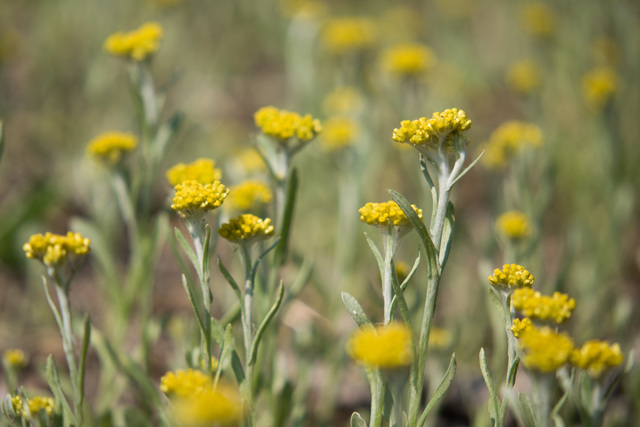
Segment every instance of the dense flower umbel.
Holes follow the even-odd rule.
[[[611,345],[607,341],[589,340],[582,347],[573,351],[570,360],[571,364],[581,369],[586,370],[592,378],[598,378],[606,371],[611,368],[618,366],[623,362],[624,358],[618,343]]]
[[[228,189],[218,181],[208,184],[202,184],[197,181],[193,180],[184,182],[175,186],[176,193],[171,206],[172,209],[178,211],[181,215],[186,217],[201,214],[207,211],[218,208],[223,202],[229,193]]]
[[[571,356],[574,346],[573,342],[569,336],[563,333],[558,333],[548,327],[539,328],[531,327],[522,332],[520,337],[518,338],[525,355],[523,359],[525,366],[529,369],[544,372],[553,372],[568,362]]]
[[[27,243],[22,246],[27,258],[41,260],[46,266],[53,267],[57,267],[61,266],[66,262],[72,262],[88,254],[90,244],[90,240],[84,237],[79,233],[68,232],[67,235],[59,235],[48,232],[43,235],[41,234],[32,235]]]
[[[382,65],[386,70],[393,74],[403,76],[415,76],[430,70],[434,62],[434,54],[427,46],[419,44],[414,43],[410,44],[403,44],[397,45],[386,50],[383,54],[381,59]]]
[[[293,137],[297,139],[301,142],[307,142],[314,138],[321,130],[321,125],[319,120],[315,119],[309,114],[302,116],[297,113],[284,110],[280,110],[272,106],[268,106],[260,109],[254,115],[255,122],[258,128],[265,134],[283,142]]]
[[[55,408],[55,399],[48,397],[37,396],[26,400],[26,404],[20,396],[12,396],[11,400],[14,412],[19,417],[24,417],[27,421],[33,417],[37,416],[38,412],[43,411],[49,416],[52,415]],[[28,414],[25,410],[25,405],[28,410]]]
[[[169,371],[161,378],[160,386],[160,390],[168,396],[170,397],[187,398],[203,391],[207,388],[213,385],[211,378],[201,371],[192,369],[185,370]]]
[[[593,70],[584,75],[582,82],[582,86],[583,96],[589,107],[598,110],[605,106],[611,97],[618,89],[618,77],[614,69],[607,67],[602,67]]]
[[[167,171],[166,174],[167,179],[172,186],[175,186],[184,182],[195,180],[202,184],[209,184],[221,179],[222,174],[220,170],[215,168],[215,161],[210,159],[200,158],[190,164],[178,163]]]
[[[230,219],[228,223],[222,224],[218,231],[222,237],[232,242],[242,243],[243,242],[247,243],[268,238],[274,234],[274,229],[270,218],[261,219],[251,214],[242,214],[235,218]]]
[[[487,149],[483,157],[484,163],[493,168],[500,168],[506,166],[510,158],[515,154],[528,147],[539,147],[542,143],[542,133],[541,128],[533,124],[519,121],[509,121],[504,123],[492,132],[487,143]]]
[[[139,28],[128,33],[118,32],[109,36],[104,44],[104,49],[112,55],[136,61],[142,61],[150,57],[159,49],[160,43],[163,33],[162,27],[156,23],[146,23]]]
[[[90,141],[86,149],[88,155],[92,158],[109,166],[117,165],[127,153],[133,151],[136,147],[138,143],[137,137],[131,133],[112,131],[100,135]]]
[[[550,322],[561,323],[569,319],[576,305],[575,299],[567,297],[569,296],[556,291],[551,297],[542,294],[529,288],[521,288],[513,292],[511,301],[514,309],[533,320],[538,320],[544,322]]]
[[[354,17],[352,18],[334,18],[328,21],[322,31],[322,40],[327,49],[332,53],[341,54],[367,49],[373,46],[377,39],[376,25],[370,18]]]
[[[384,227],[393,226],[401,227],[410,225],[409,219],[394,201],[387,201],[389,202],[377,203],[367,203],[366,205],[359,209],[360,216],[360,220],[368,224]],[[422,220],[422,210],[413,205],[411,205],[414,210]]]
[[[526,317],[522,319],[515,319],[511,328],[510,329],[516,338],[518,338],[528,331],[534,327],[532,320]]]
[[[232,386],[219,383],[215,388],[209,387],[198,393],[188,398],[176,399],[173,410],[173,414],[179,425],[187,427],[200,427],[239,426],[242,418],[242,399],[237,389]]]
[[[413,359],[413,355],[411,347],[412,342],[410,332],[403,323],[392,323],[386,326],[371,327],[360,330],[354,333],[348,344],[348,350],[352,358],[362,363],[380,368],[395,368],[410,365]]]
[[[324,121],[323,132],[320,139],[321,145],[328,151],[336,151],[349,146],[353,144],[360,131],[357,121],[349,117],[343,116],[336,116]]]
[[[3,354],[3,359],[6,364],[7,365],[12,368],[17,369],[23,368],[27,365],[28,359],[24,352],[20,349],[7,349]]]
[[[524,95],[530,94],[540,87],[542,80],[542,74],[540,68],[537,63],[532,60],[526,59],[515,62],[508,67],[506,74],[506,82],[510,89]]]
[[[497,220],[497,228],[499,232],[507,238],[516,240],[525,238],[529,236],[531,227],[529,219],[527,215],[519,211],[507,211],[500,215]]]
[[[488,277],[489,283],[496,288],[505,290],[526,287],[530,288],[533,284],[535,279],[533,275],[521,265],[513,264],[504,264],[502,270],[496,269],[494,270],[494,274]]]
[[[264,182],[257,180],[247,180],[237,185],[230,187],[230,194],[227,200],[225,207],[229,207],[232,209],[243,211],[255,209],[271,202],[273,198],[273,194],[269,186]]]
[[[455,108],[445,110],[441,113],[435,112],[430,119],[422,118],[412,121],[406,120],[401,122],[401,127],[394,129],[392,137],[394,141],[401,143],[411,143],[415,148],[424,147],[432,149],[437,149],[441,146],[449,150],[456,150],[460,145],[464,146],[467,142],[463,132],[470,128],[471,122],[467,117],[465,111]]]

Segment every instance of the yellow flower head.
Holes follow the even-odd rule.
[[[397,261],[396,263],[395,261],[395,271],[399,281],[401,283],[405,280],[408,275],[410,271],[410,266],[405,262],[401,261]]]
[[[618,90],[618,76],[614,69],[607,67],[601,67],[593,70],[584,75],[582,82],[583,96],[588,106],[595,110],[599,110],[603,108],[611,98],[614,93]]]
[[[327,50],[335,54],[344,54],[367,49],[373,46],[377,39],[377,34],[375,22],[369,18],[359,17],[354,17],[350,18],[334,18],[329,20],[325,25],[321,35],[321,39]]]
[[[360,131],[357,121],[345,116],[336,116],[324,121],[323,132],[320,138],[322,147],[329,151],[336,151],[349,146],[353,145]]]
[[[534,327],[533,323],[532,323],[531,319],[525,317],[521,320],[519,319],[515,319],[511,328],[510,329],[516,338],[520,337],[529,330]]]
[[[360,216],[360,220],[365,223],[386,228],[390,226],[403,227],[411,226],[408,218],[400,208],[395,201],[387,201],[389,202],[377,203],[368,203],[359,210]],[[422,210],[413,205],[411,205],[415,212],[416,212],[420,219],[422,219]]]
[[[308,114],[303,116],[297,113],[284,110],[280,110],[271,106],[260,108],[255,114],[254,117],[256,125],[264,134],[272,137],[284,143],[291,138],[295,137],[299,142],[307,142],[314,138],[322,130],[320,121]]]
[[[24,412],[23,405],[23,401],[21,397],[22,396],[17,395],[16,396],[12,396],[11,399],[12,408],[17,417],[21,417],[25,411]]]
[[[14,369],[20,369],[25,367],[28,363],[28,359],[24,352],[20,349],[7,349],[3,354],[3,359],[6,364]]]
[[[128,33],[118,32],[109,36],[104,44],[104,48],[109,54],[120,57],[136,61],[142,61],[152,56],[159,48],[161,39],[163,35],[163,29],[158,23],[146,23],[139,28]]]
[[[242,214],[235,218],[230,219],[228,223],[222,224],[218,231],[222,237],[232,242],[243,243],[248,243],[268,238],[274,234],[274,229],[270,218],[261,219],[251,214]]]
[[[329,115],[356,115],[364,110],[365,105],[365,101],[362,94],[357,89],[352,87],[345,86],[343,87],[338,87],[326,96],[323,102],[323,110]]]
[[[506,75],[506,83],[509,88],[518,93],[525,95],[531,94],[541,86],[542,78],[542,73],[537,63],[532,60],[526,59],[512,63],[507,70]]]
[[[495,168],[504,167],[512,156],[527,147],[539,147],[542,143],[542,130],[537,126],[533,124],[519,121],[509,121],[504,123],[494,130],[487,143],[487,150],[483,158],[484,162],[489,166]]]
[[[624,358],[618,343],[611,345],[607,341],[589,340],[582,347],[573,351],[570,360],[571,364],[581,369],[586,370],[592,378],[599,378],[605,372],[611,368],[618,366],[623,362]]]
[[[434,63],[434,55],[431,49],[424,45],[414,43],[412,44],[403,44],[397,45],[386,50],[382,55],[382,65],[389,73],[401,76],[416,76],[430,70]]]
[[[517,288],[521,288],[525,287],[530,288],[533,284],[535,279],[533,275],[522,266],[515,264],[504,264],[502,270],[496,269],[494,270],[494,274],[488,278],[489,283],[493,286],[499,289],[509,290]]]
[[[188,398],[198,393],[202,392],[207,388],[212,387],[213,383],[211,378],[201,371],[192,369],[186,370],[168,371],[161,379],[160,386],[160,390],[169,397]]]
[[[563,333],[556,332],[550,328],[546,327],[539,329],[532,327],[522,332],[519,341],[525,355],[523,359],[525,366],[529,369],[548,373],[553,372],[569,362],[574,346],[573,342],[569,336]]]
[[[520,312],[531,319],[546,322],[550,322],[561,323],[569,319],[576,305],[575,299],[567,297],[569,296],[556,291],[552,296],[546,296],[529,288],[522,288],[514,291],[511,300],[514,309]]]
[[[356,331],[348,343],[348,350],[352,358],[359,362],[379,368],[395,368],[410,365],[413,359],[412,342],[410,332],[403,323],[392,323],[386,326],[371,327]]]
[[[175,186],[184,182],[194,180],[202,184],[209,184],[221,179],[222,174],[220,170],[215,168],[215,161],[210,159],[201,158],[189,164],[180,163],[174,166],[167,171],[166,174],[167,179],[172,186]]]
[[[500,215],[497,220],[497,230],[504,236],[513,240],[523,239],[529,236],[531,232],[531,225],[527,215],[519,211],[509,211]]]
[[[202,184],[197,181],[193,180],[184,182],[175,186],[175,195],[171,208],[177,211],[184,217],[201,214],[207,211],[218,208],[223,202],[229,193],[228,189],[218,181],[208,184]]]
[[[256,209],[271,202],[273,198],[273,194],[269,186],[264,182],[257,180],[247,180],[230,188],[230,194],[226,206],[239,211],[244,211]]]
[[[452,341],[451,332],[445,329],[434,326],[432,326],[430,331],[429,340],[429,350],[442,350],[448,348]]]
[[[27,400],[27,405],[32,416],[37,415],[39,411],[44,411],[48,416],[52,415],[55,408],[55,402],[54,398],[37,396]]]
[[[187,398],[176,399],[173,411],[174,416],[181,426],[190,427],[209,427],[236,426],[240,425],[243,410],[242,405],[242,399],[237,389],[232,386],[219,383],[216,388],[208,387],[198,393]]]
[[[41,234],[32,235],[27,243],[22,246],[27,258],[40,260],[46,265],[52,267],[57,267],[61,266],[66,262],[73,262],[89,253],[90,240],[84,237],[79,233],[68,232],[67,235],[58,235],[48,232],[43,235]]]
[[[520,18],[523,28],[531,34],[535,36],[544,37],[552,36],[555,32],[556,28],[556,18],[555,13],[551,7],[545,3],[532,1],[526,3],[522,6]]]
[[[90,141],[86,149],[88,156],[109,166],[114,166],[121,162],[122,158],[128,153],[134,150],[138,143],[137,137],[131,133],[127,133],[112,131],[100,135]]]
[[[472,122],[467,117],[465,112],[456,108],[451,108],[440,113],[438,112],[434,113],[430,119],[422,118],[412,121],[406,120],[401,122],[401,127],[394,129],[392,137],[394,141],[401,143],[409,143],[419,150],[421,149],[438,149],[442,146],[449,151],[458,149],[463,147],[467,144],[467,140],[463,132],[470,128]]]

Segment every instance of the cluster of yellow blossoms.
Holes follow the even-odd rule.
[[[596,378],[600,377],[602,373],[611,368],[619,365],[623,362],[624,358],[618,343],[611,345],[607,341],[589,340],[580,348],[574,350],[571,356],[571,364],[579,368],[587,371],[591,377]]]
[[[401,44],[390,48],[383,52],[381,61],[384,68],[392,74],[403,76],[416,76],[430,70],[434,63],[434,55],[430,48],[420,44],[413,43],[409,44]]]
[[[357,121],[347,116],[336,116],[324,121],[323,128],[323,132],[321,136],[321,142],[323,147],[328,151],[336,151],[352,145],[356,139],[360,131]]]
[[[187,217],[218,208],[223,202],[229,193],[228,189],[218,181],[207,184],[202,184],[194,180],[182,182],[175,186],[176,193],[173,199],[172,209],[178,211],[181,215]]]
[[[302,116],[297,113],[278,109],[272,106],[268,106],[260,109],[255,113],[254,117],[256,125],[264,134],[272,137],[282,142],[285,142],[294,136],[299,142],[307,142],[314,138],[317,134],[321,132],[321,125],[319,120],[315,119],[309,114]]]
[[[364,364],[379,368],[395,368],[410,365],[413,359],[412,340],[410,332],[404,324],[400,323],[392,323],[386,326],[370,327],[359,330],[352,336],[348,344],[348,350],[352,358]]]
[[[568,362],[574,349],[574,344],[570,337],[564,333],[559,333],[548,327],[539,328],[531,327],[520,333],[519,342],[523,349],[525,355],[523,361],[527,368],[538,371],[545,372],[552,372],[560,368]]]
[[[539,147],[542,143],[542,133],[541,128],[533,124],[519,121],[509,121],[504,123],[492,132],[487,143],[487,149],[483,157],[484,163],[493,168],[501,168],[507,165],[510,158],[527,147]]]
[[[210,159],[201,158],[189,164],[179,163],[171,168],[166,173],[167,180],[173,187],[186,181],[192,181],[194,180],[202,184],[209,184],[221,179],[222,174],[220,170],[215,168],[215,161]]]
[[[464,138],[463,132],[470,128],[472,122],[467,117],[465,111],[455,108],[445,110],[441,113],[435,112],[430,119],[422,118],[412,121],[406,120],[401,122],[401,127],[394,129],[392,137],[394,141],[401,143],[410,143],[415,147],[422,146],[426,146],[432,149],[437,149],[442,145],[449,150],[455,150],[460,142],[456,141],[461,137]]]
[[[334,18],[328,21],[322,31],[322,41],[328,51],[337,54],[344,54],[360,50],[367,49],[373,46],[377,39],[376,25],[370,18],[353,17],[351,18]]]
[[[32,235],[27,243],[22,247],[26,254],[27,258],[40,260],[46,265],[52,267],[58,267],[66,263],[87,255],[90,249],[90,240],[84,237],[79,233],[68,232],[67,235],[59,235],[48,232],[43,235],[41,234]]]
[[[575,299],[571,298],[566,294],[558,292],[554,292],[552,296],[543,295],[539,292],[535,291],[530,288],[521,288],[514,291],[512,295],[511,301],[514,308],[525,316],[534,320],[545,322],[552,321],[559,324],[569,319],[576,305]]]
[[[29,412],[25,411],[25,403],[20,396],[13,396],[11,399],[13,409],[17,417],[23,417],[27,420],[36,415],[41,411],[45,412],[47,416],[51,416],[55,408],[55,402],[53,398],[47,397],[37,396],[26,400],[26,407]]]
[[[519,211],[509,211],[504,213],[499,216],[496,223],[498,232],[509,239],[517,240],[525,238],[529,236],[531,231],[531,225],[527,215]]]
[[[136,61],[142,61],[148,58],[158,50],[163,33],[162,27],[156,23],[146,23],[139,28],[130,32],[118,32],[109,36],[104,44],[104,49],[112,55]]]
[[[615,70],[610,67],[606,66],[594,69],[585,74],[582,80],[582,88],[583,96],[588,106],[595,110],[599,110],[603,108],[618,89],[619,79]]]
[[[28,359],[25,353],[20,349],[7,349],[3,354],[3,362],[8,366],[14,369],[19,369],[24,367],[28,364]]]
[[[540,87],[542,82],[542,73],[538,64],[532,60],[528,59],[523,59],[513,63],[508,67],[505,78],[507,86],[514,91],[523,95],[527,95],[530,94]]]
[[[327,114],[332,115],[358,114],[365,108],[365,101],[362,94],[356,89],[352,87],[344,86],[335,89],[327,95],[323,101],[323,108]]]
[[[211,386],[211,379],[200,370],[186,369],[187,370],[168,371],[161,379],[160,386],[160,390],[168,396],[173,397],[185,398],[197,393],[201,392],[207,387]]]
[[[257,180],[247,180],[230,188],[230,194],[226,202],[225,207],[241,211],[245,211],[258,208],[263,205],[270,203],[273,198],[273,194],[269,186],[264,182]]]
[[[531,288],[535,279],[533,275],[521,265],[513,264],[505,264],[502,270],[495,269],[493,275],[489,276],[488,280],[491,285],[499,289],[510,290],[520,288]]]
[[[384,227],[392,226],[401,227],[410,225],[408,218],[400,208],[395,201],[387,201],[389,202],[377,203],[368,203],[359,210],[361,221],[368,224]],[[413,205],[411,205],[414,210],[422,220],[422,210]]]
[[[132,151],[137,147],[138,141],[137,137],[131,133],[112,131],[100,135],[90,141],[86,149],[88,156],[109,166],[115,166],[120,162],[125,154]]]
[[[244,243],[248,243],[268,238],[274,234],[274,228],[269,218],[261,219],[251,214],[242,214],[235,218],[230,219],[228,223],[222,224],[218,231],[222,237],[232,242]]]

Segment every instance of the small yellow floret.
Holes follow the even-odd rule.
[[[614,69],[607,67],[601,67],[593,70],[584,75],[582,82],[583,96],[589,107],[595,110],[599,110],[605,106],[612,96],[618,89],[618,76]]]
[[[542,78],[542,73],[537,63],[531,60],[526,59],[515,62],[508,67],[506,74],[506,82],[509,88],[518,93],[525,95],[530,94],[541,86]]]
[[[328,21],[322,31],[321,38],[328,51],[337,54],[342,54],[367,49],[373,46],[377,39],[376,25],[370,18],[354,17],[352,18],[334,18]]]
[[[457,149],[461,142],[463,146],[467,143],[466,137],[464,137],[463,132],[470,128],[472,122],[467,117],[465,112],[456,108],[451,108],[440,113],[435,111],[430,119],[422,118],[412,121],[406,120],[401,122],[401,127],[394,129],[392,137],[394,141],[401,143],[411,143],[414,147],[425,146],[433,149],[437,149],[442,146],[449,150],[453,150]]]
[[[192,369],[186,370],[168,371],[161,379],[160,386],[160,390],[168,396],[180,398],[188,398],[198,393],[202,392],[207,388],[213,385],[211,378],[201,371]]]
[[[222,237],[232,242],[251,242],[268,238],[274,234],[274,229],[270,218],[261,219],[251,214],[242,214],[235,218],[230,219],[228,223],[222,224],[218,231]]]
[[[380,368],[393,368],[410,365],[413,359],[412,344],[411,334],[404,324],[398,323],[393,323],[386,326],[380,326],[375,328],[371,327],[357,331],[351,338],[348,345],[348,350],[352,358],[362,363]]]
[[[377,203],[367,203],[366,205],[359,209],[360,216],[360,220],[365,223],[378,226],[386,227],[391,226],[402,227],[410,225],[409,219],[400,208],[395,201],[387,201],[389,202]],[[415,212],[416,212],[420,219],[422,219],[422,210],[413,205],[411,205]]]
[[[330,118],[324,122],[323,128],[323,132],[320,139],[323,147],[328,151],[336,151],[349,146],[353,144],[360,131],[358,124],[356,121],[348,117],[340,116]]]
[[[558,333],[547,327],[539,329],[532,327],[522,331],[519,341],[525,354],[523,361],[525,365],[528,369],[544,372],[554,372],[568,362],[571,356],[574,346],[573,342],[569,336],[563,333]]]
[[[488,280],[491,285],[497,288],[510,289],[525,287],[530,288],[533,284],[535,279],[533,275],[521,265],[513,264],[504,264],[502,270],[495,269],[493,275],[488,277]]]
[[[136,61],[142,61],[150,57],[159,49],[161,39],[163,35],[162,27],[156,23],[146,23],[139,28],[128,33],[122,32],[118,32],[109,36],[104,44],[104,49],[112,55]]]
[[[434,63],[434,55],[431,49],[423,45],[414,43],[412,44],[401,44],[387,49],[382,55],[381,61],[384,68],[390,73],[402,76],[415,76],[430,70]]]
[[[256,125],[265,134],[275,138],[283,142],[293,137],[302,142],[307,142],[314,138],[322,130],[320,121],[308,114],[303,116],[297,113],[284,110],[280,110],[272,106],[268,106],[260,109],[255,113],[254,117]]]
[[[243,170],[248,174],[253,173],[257,173],[265,171],[267,167],[262,156],[254,149],[250,148],[242,151],[236,157],[237,161]]]
[[[534,327],[531,319],[525,317],[521,320],[519,319],[515,319],[511,328],[510,329],[516,338],[519,338],[523,334],[530,330],[530,329]]]
[[[127,133],[112,131],[100,135],[89,142],[86,149],[88,156],[93,158],[110,166],[117,165],[122,159],[124,155],[134,150],[138,143],[137,137],[131,133]]]
[[[23,406],[23,402],[21,396],[17,395],[18,396],[12,396],[11,399],[12,408],[15,413],[17,417],[21,417],[23,415],[24,411]]]
[[[551,7],[545,3],[541,2],[528,2],[522,5],[520,19],[523,26],[530,34],[541,37],[547,37],[553,35],[556,29],[556,18],[555,13]]]
[[[323,110],[329,115],[341,115],[358,114],[364,109],[365,103],[363,96],[358,90],[352,87],[344,86],[335,89],[326,96],[323,102]]]
[[[55,408],[55,402],[54,398],[37,396],[27,400],[27,405],[32,416],[36,416],[39,411],[44,411],[48,416],[52,415]]]
[[[518,121],[509,121],[504,123],[494,130],[487,141],[487,150],[483,156],[483,160],[489,167],[498,168],[504,167],[510,158],[527,147],[539,147],[542,143],[542,131],[539,126],[529,123]]]
[[[175,186],[184,182],[194,180],[202,184],[209,184],[221,179],[222,174],[220,170],[215,168],[215,161],[210,159],[201,158],[189,164],[181,163],[174,166],[167,171],[166,174],[167,179],[172,186]]]
[[[208,184],[202,184],[197,181],[193,180],[184,182],[175,186],[176,193],[171,208],[177,211],[184,216],[188,216],[200,214],[217,208],[221,205],[229,193],[228,189],[218,181]]]
[[[271,202],[273,198],[273,194],[269,186],[264,182],[257,180],[247,180],[237,185],[230,187],[230,194],[226,203],[226,207],[237,210],[244,211],[256,209]]]
[[[530,235],[531,229],[531,225],[527,215],[519,211],[509,211],[500,215],[497,220],[497,228],[500,233],[506,237],[514,240],[526,238]]]
[[[201,392],[187,398],[176,399],[173,411],[175,419],[179,420],[179,425],[187,427],[202,427],[239,426],[242,418],[242,398],[236,388],[219,383],[216,388],[208,387]]]
[[[592,378],[598,378],[606,371],[611,368],[618,366],[623,362],[624,358],[618,343],[611,345],[607,341],[590,340],[580,348],[573,351],[571,357],[571,364],[581,369],[586,370]]]
[[[430,331],[429,338],[429,350],[440,350],[448,348],[452,341],[451,332],[443,328],[432,326]]]
[[[561,323],[569,319],[576,305],[575,299],[571,298],[566,294],[556,292],[551,296],[542,295],[541,293],[528,288],[521,288],[513,292],[511,301],[514,309],[520,312],[531,319],[546,322],[550,322]]]
[[[7,349],[3,354],[3,358],[6,364],[11,367],[15,369],[19,369],[24,367],[27,365],[28,359],[26,355],[23,350],[19,349]]]
[[[48,232],[43,235],[42,234],[32,235],[27,243],[22,246],[27,258],[41,260],[46,266],[60,266],[69,261],[73,261],[78,258],[84,256],[89,253],[90,240],[84,237],[79,233],[68,232],[67,235],[58,235]]]

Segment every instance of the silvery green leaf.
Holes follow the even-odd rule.
[[[351,417],[350,422],[350,427],[367,427],[366,423],[363,418],[362,418],[358,412],[354,412]]]
[[[500,405],[493,382],[491,378],[489,370],[487,364],[484,348],[481,348],[479,356],[481,371],[489,392],[489,407],[488,407],[490,416],[495,423],[498,419],[498,413]]]
[[[369,319],[368,319],[361,306],[358,302],[353,296],[346,292],[342,292],[341,294],[343,302],[347,309],[349,313],[360,328],[373,325]]]
[[[452,383],[456,373],[457,367],[457,363],[455,353],[453,353],[451,357],[449,365],[441,382],[437,388],[434,393],[422,414],[418,422],[417,426],[423,426],[426,421],[428,415],[442,398],[449,388]]]

